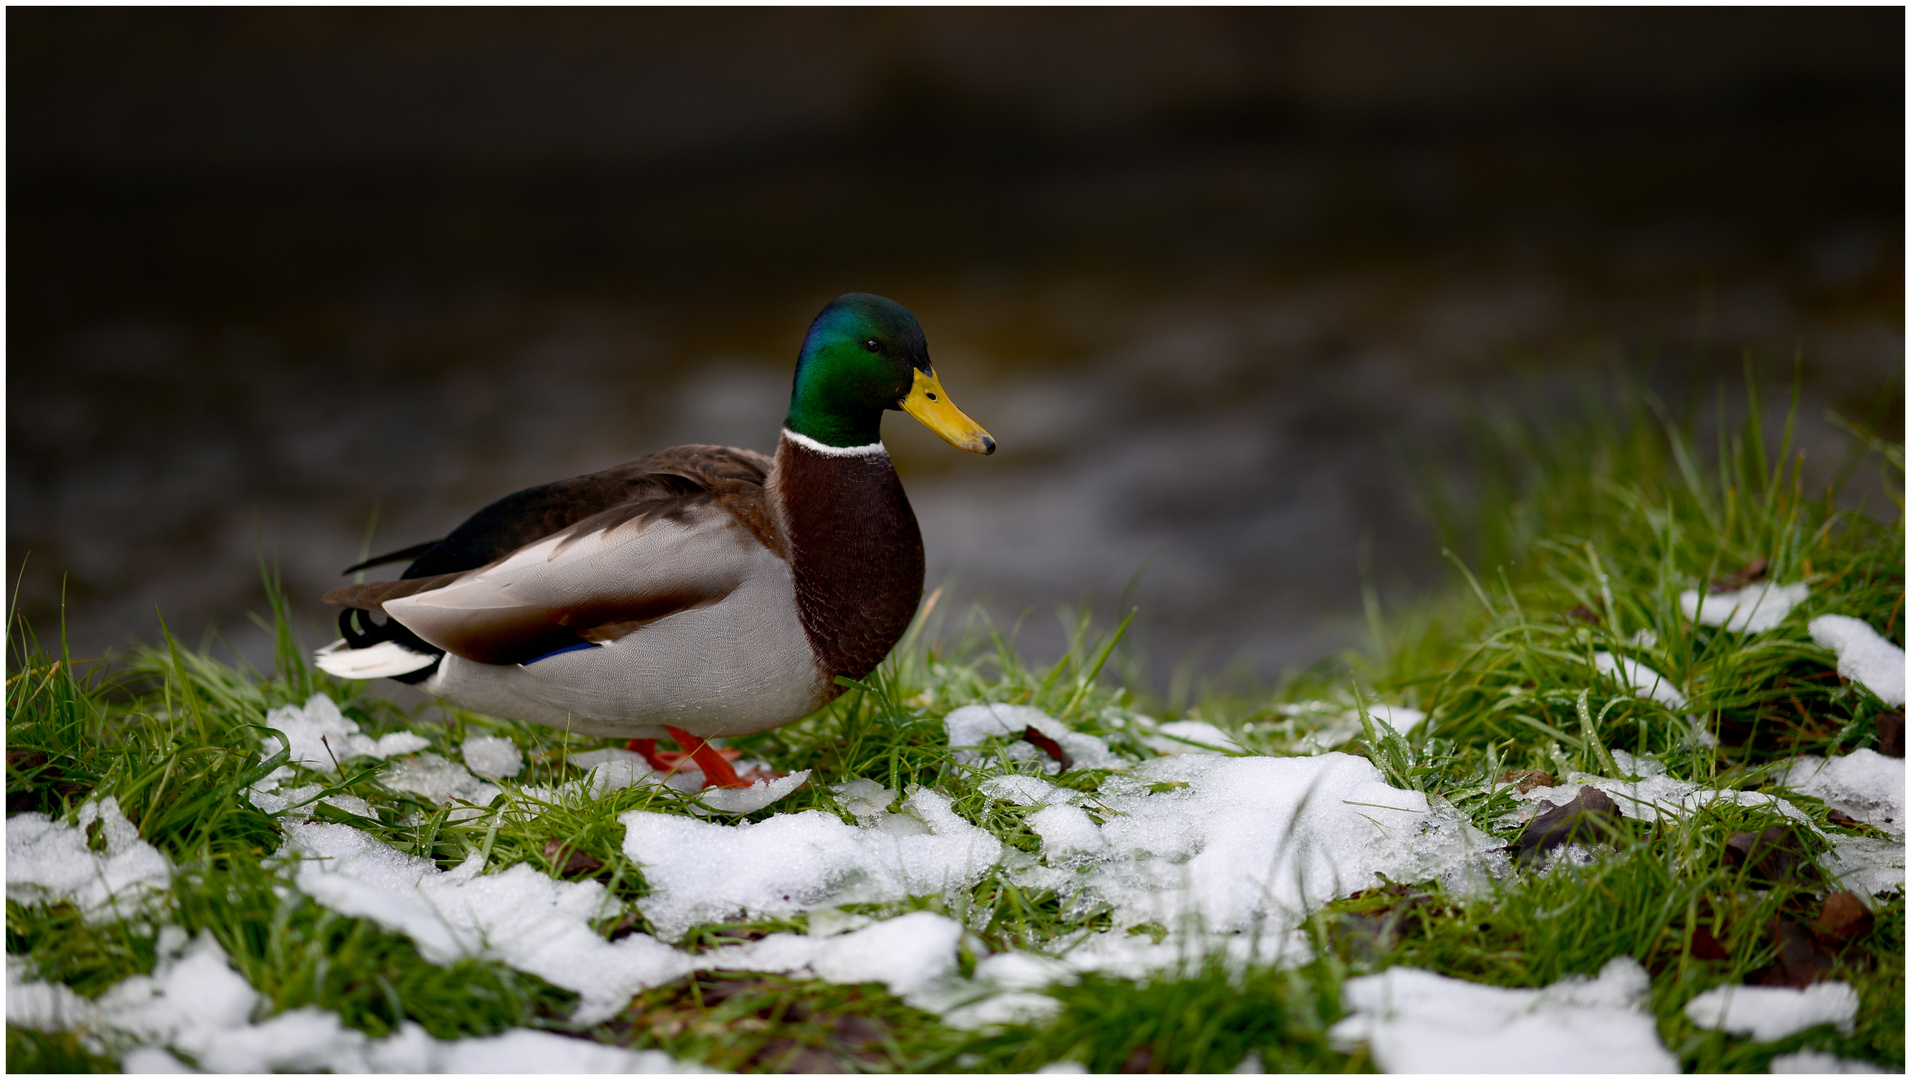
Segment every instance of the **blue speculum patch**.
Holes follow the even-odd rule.
[[[527,666],[561,654],[596,647],[594,643],[588,642],[579,642],[546,653],[526,661],[520,666]]]

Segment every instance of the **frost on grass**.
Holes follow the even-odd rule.
[[[1837,672],[1845,678],[1861,684],[1887,704],[1902,707],[1905,703],[1905,651],[1883,637],[1862,620],[1842,615],[1823,615],[1810,620],[1809,631],[1814,642],[1837,655]]]
[[[872,815],[865,826],[849,826],[832,814],[816,810],[776,816],[762,822],[725,825],[668,814],[634,810],[619,817],[626,830],[623,852],[641,867],[652,892],[637,905],[662,938],[674,941],[695,925],[747,917],[780,917],[841,903],[891,901],[963,890],[975,884],[1002,855],[1001,841],[955,815],[946,796],[929,789],[918,789],[902,803],[903,813]]]
[[[362,757],[382,759],[423,749],[430,744],[427,739],[413,732],[394,732],[375,740],[361,733],[356,722],[344,716],[329,696],[315,693],[303,706],[283,706],[269,710],[264,725],[282,732],[290,741],[290,764],[334,774],[340,765],[349,760]],[[282,745],[277,737],[268,735],[262,741],[262,761],[277,753]]]
[[[1001,751],[1009,761],[1044,760],[1043,770],[1053,776],[1061,771],[1060,762],[1049,760],[1042,751],[1021,738],[1025,730],[1031,727],[1056,742],[1073,760],[1075,767],[1091,769],[1122,769],[1133,763],[1116,754],[1098,737],[1076,732],[1032,706],[994,703],[964,706],[951,711],[945,718],[949,746],[960,763],[974,766],[991,759],[993,754],[982,748],[989,738],[1003,738],[1010,740]]]
[[[364,917],[413,939],[425,960],[444,965],[466,955],[488,956],[581,995],[574,1020],[585,1025],[607,1018],[639,990],[669,982],[689,971],[687,956],[638,933],[610,943],[594,931],[591,923],[610,908],[604,886],[594,881],[555,881],[522,862],[496,874],[482,875],[479,856],[448,872],[426,860],[402,853],[349,826],[312,823],[287,824],[288,849],[301,859],[294,879],[299,889],[326,907],[341,914]]]
[[[1845,755],[1826,759],[1815,756],[1802,756],[1793,760],[1780,778],[1781,783],[1802,794],[1819,798],[1828,806],[1899,837],[1904,835],[1906,769],[1904,759],[1887,757],[1866,747]]]
[[[92,1053],[120,1056],[127,1072],[174,1072],[200,1070],[219,1073],[312,1072],[553,1072],[566,1073],[698,1071],[654,1050],[634,1052],[537,1031],[515,1030],[496,1037],[439,1041],[409,1021],[396,1034],[377,1041],[343,1024],[337,1015],[308,1005],[254,1023],[252,1018],[270,1004],[229,963],[225,953],[209,933],[190,941],[178,927],[164,927],[160,934],[154,973],[128,977],[93,1002],[60,985],[26,980],[19,960],[9,957],[6,990],[9,1025],[47,1032],[75,1031]]]
[[[1783,986],[1719,986],[1695,996],[1684,1008],[1685,1016],[1700,1028],[1721,1030],[1761,1042],[1775,1041],[1822,1024],[1831,1024],[1844,1034],[1852,1031],[1859,1003],[1857,992],[1846,982],[1820,982],[1802,990]]]
[[[21,813],[6,820],[6,882],[8,899],[22,904],[71,901],[89,922],[111,921],[141,911],[149,900],[168,889],[172,872],[163,854],[140,838],[137,828],[122,814],[116,798],[109,796],[102,800],[87,801],[80,809],[74,826],[36,812]]]
[[[1403,966],[1346,981],[1342,989],[1343,1006],[1349,1015],[1330,1028],[1330,1038],[1347,1049],[1365,1043],[1379,1068],[1389,1072],[1506,1073],[1677,1073],[1680,1066],[1660,1042],[1655,1018],[1641,1007],[1649,989],[1649,976],[1636,960],[1621,956],[1608,962],[1595,980],[1573,975],[1542,989],[1518,989],[1473,983]]]
[[[1687,618],[1702,625],[1720,627],[1736,632],[1761,633],[1779,625],[1795,607],[1809,598],[1809,587],[1803,583],[1784,585],[1758,583],[1733,591],[1718,593],[1703,593],[1697,590],[1685,590],[1679,597],[1681,609]]]

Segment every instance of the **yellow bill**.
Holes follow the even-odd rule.
[[[901,404],[902,409],[951,445],[969,452],[992,454],[997,446],[991,435],[952,404],[933,372],[916,369],[912,388]]]

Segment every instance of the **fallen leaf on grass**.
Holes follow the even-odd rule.
[[[1763,557],[1755,557],[1738,570],[1712,580],[1709,584],[1709,592],[1716,594],[1737,591],[1764,577],[1768,566],[1768,561]]]
[[[573,849],[560,861],[560,856],[565,854],[566,842],[557,838],[550,838],[544,843],[542,851],[546,859],[559,868],[558,872],[559,876],[567,877],[575,874],[591,874],[603,869],[605,863],[582,851]]]
[[[1691,942],[1691,955],[1697,959],[1722,961],[1730,959],[1730,953],[1726,946],[1706,928],[1700,927],[1694,931]]]
[[[1579,795],[1566,804],[1540,815],[1527,824],[1516,843],[1519,861],[1525,864],[1554,848],[1573,842],[1595,842],[1608,839],[1618,831],[1621,814],[1616,803],[1604,793],[1590,786],[1582,786]]]
[[[1778,946],[1778,956],[1773,962],[1747,975],[1745,981],[1747,985],[1789,986],[1798,989],[1804,989],[1829,974],[1835,964],[1835,958],[1823,949],[1809,927],[1778,916],[1774,919],[1770,931]]]
[[[1071,757],[1056,740],[1044,734],[1032,725],[1026,727],[1021,738],[1040,749],[1052,759],[1059,763],[1061,772],[1068,772],[1073,766],[1073,761]]]
[[[1509,770],[1501,773],[1498,778],[1500,783],[1513,785],[1519,793],[1524,794],[1536,788],[1555,786],[1555,781],[1551,774],[1543,770]]]
[[[1881,713],[1876,720],[1877,752],[1884,756],[1902,759],[1904,755],[1904,730],[1905,720],[1904,713],[1900,711]]]
[[[1758,833],[1744,832],[1733,834],[1726,842],[1725,858],[1735,866],[1749,867],[1749,877],[1755,883],[1771,885],[1797,880],[1809,883],[1817,879],[1817,873],[1793,829],[1775,824]]]
[[[1812,927],[1822,942],[1840,946],[1870,934],[1876,924],[1873,915],[1854,894],[1844,891],[1830,893]]]

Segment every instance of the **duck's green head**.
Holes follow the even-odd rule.
[[[964,450],[986,454],[994,453],[994,438],[950,403],[933,370],[920,324],[906,308],[887,298],[865,293],[848,293],[830,302],[813,321],[798,358],[785,428],[828,446],[842,448],[862,447],[880,442],[880,425],[884,410],[905,410],[950,444]]]

